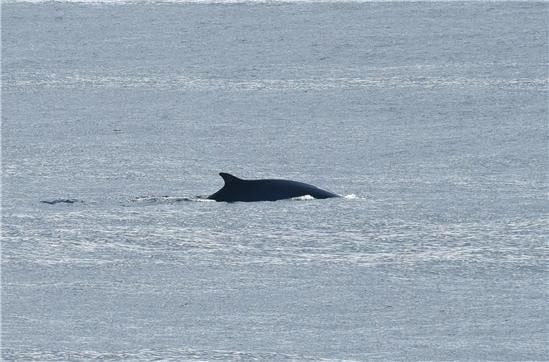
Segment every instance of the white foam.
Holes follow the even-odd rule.
[[[212,202],[216,202],[215,200],[206,198],[206,197],[199,196],[197,197],[192,198],[188,198],[184,201],[201,202],[205,202],[207,203]]]
[[[304,195],[302,196],[291,198],[291,200],[303,201],[314,200],[316,199],[313,196],[309,195]]]
[[[363,199],[355,194],[349,194],[347,195],[342,196],[346,199]]]

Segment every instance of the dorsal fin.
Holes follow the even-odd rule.
[[[224,179],[225,185],[228,185],[235,182],[242,181],[241,179],[237,177],[227,173],[222,172],[218,174]]]

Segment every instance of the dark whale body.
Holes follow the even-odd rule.
[[[218,191],[207,198],[217,201],[234,202],[274,201],[309,195],[317,199],[322,199],[340,196],[305,183],[288,180],[274,179],[248,180],[244,180],[227,173],[218,174],[223,178],[225,185]]]

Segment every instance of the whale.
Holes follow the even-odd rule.
[[[207,197],[208,199],[223,202],[244,202],[275,201],[309,195],[316,199],[324,199],[328,198],[339,197],[339,195],[302,182],[280,179],[253,179],[255,180],[242,179],[228,173],[222,172],[218,174],[223,178],[224,186],[219,190],[213,194]]]

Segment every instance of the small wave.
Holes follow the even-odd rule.
[[[381,2],[388,2],[393,0],[57,0],[54,2],[63,3],[71,3],[97,5],[121,5],[144,4],[188,4],[221,5],[244,5],[248,4],[253,5],[257,4],[264,5],[268,5],[310,3],[358,3]],[[17,3],[26,3],[37,4],[49,2],[52,0],[2,0],[0,3],[4,4]]]
[[[79,203],[83,203],[83,201],[82,200],[74,199],[56,199],[52,200],[42,200],[39,202],[51,205],[60,204],[58,203],[70,204]]]
[[[131,202],[138,203],[171,203],[183,201],[187,199],[188,198],[183,197],[161,196],[139,196],[130,200]]]
[[[362,76],[324,77],[310,77],[291,79],[246,79],[202,78],[187,74],[154,75],[148,74],[113,74],[109,75],[91,74],[76,74],[58,75],[22,72],[3,78],[4,84],[9,87],[19,88],[34,87],[79,89],[84,88],[102,88],[106,89],[129,88],[209,90],[256,91],[317,90],[371,88],[486,88],[546,90],[549,86],[549,78],[528,78],[506,79],[455,77],[413,76],[399,73],[367,77]]]
[[[130,202],[148,205],[155,204],[171,204],[188,201],[193,202],[215,202],[215,200],[208,199],[207,196],[201,195],[193,197],[187,197],[165,196],[142,196],[136,197],[130,200]]]
[[[72,360],[106,360],[121,361],[125,360],[142,361],[160,360],[171,361],[190,360],[194,361],[215,360],[235,361],[248,360],[281,361],[336,361],[334,360],[311,355],[295,354],[290,354],[268,351],[215,350],[183,348],[153,349],[106,351],[84,350],[86,351],[61,351],[39,350],[30,349],[26,350],[20,349],[3,349],[3,357],[9,360],[49,361]],[[349,361],[345,360],[337,359],[337,361]]]

